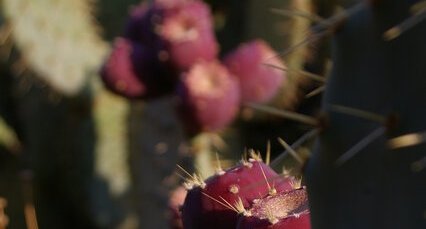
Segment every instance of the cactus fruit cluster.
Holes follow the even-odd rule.
[[[284,69],[284,64],[274,51],[264,41],[258,40],[245,44],[228,54],[222,63],[219,56],[219,46],[216,40],[212,16],[208,5],[198,0],[191,1],[187,0],[175,1],[156,0],[150,3],[142,3],[131,10],[123,35],[116,40],[112,51],[102,68],[101,75],[105,85],[115,93],[130,99],[152,99],[167,95],[176,95],[179,99],[178,111],[190,134],[194,134],[204,131],[218,131],[223,129],[231,123],[237,116],[240,106],[247,102],[267,102],[275,96],[280,86],[285,80],[286,74],[265,64],[270,64]]]
[[[188,191],[185,201],[181,209],[184,228],[271,228],[310,229],[308,204],[306,191],[294,177],[290,177],[280,176],[261,160],[260,156],[252,153],[252,157],[248,160],[243,160],[237,165],[226,170],[218,169],[215,175],[205,180],[195,174],[190,176],[185,184]]]
[[[316,128],[320,129],[314,152],[305,169],[313,228],[425,228],[426,224],[425,216],[426,196],[424,160],[426,151],[424,138],[426,127],[424,120],[426,91],[424,80],[426,69],[422,61],[426,56],[426,47],[423,42],[426,38],[426,5],[424,1],[401,1],[363,1],[327,19],[322,19],[312,29],[312,33],[303,43],[308,43],[328,35],[333,36],[332,51],[333,67],[326,83],[322,108],[323,114],[314,123]],[[308,207],[297,200],[307,198],[297,193],[301,190],[294,190],[282,195],[278,195],[251,202],[249,207],[245,206],[243,199],[226,199],[224,194],[208,195],[210,178],[204,181],[193,175],[197,187],[190,190],[183,208],[184,226],[190,228],[200,227],[197,220],[203,220],[203,214],[211,213],[200,228],[224,222],[232,218],[232,208],[242,216],[238,224],[238,228],[280,228],[298,218],[297,224],[308,225],[308,220],[303,216]],[[265,210],[257,210],[267,203],[280,202],[278,198],[288,196],[285,206],[277,204],[275,215]],[[290,206],[294,206],[294,218],[286,217],[279,221],[280,211]],[[185,211],[193,212],[189,215],[198,215],[195,219],[186,219]],[[275,222],[275,226],[261,224],[266,218],[269,223]],[[217,217],[214,221],[209,217]]]
[[[92,1],[88,0],[78,0],[74,1],[60,0],[5,0],[1,2],[7,23],[11,25],[12,30],[11,35],[20,52],[23,59],[28,67],[46,82],[50,86],[61,93],[67,95],[74,95],[82,90],[82,88],[87,84],[88,78],[100,64],[107,50],[107,45],[101,38],[96,24],[93,19],[92,10]]]

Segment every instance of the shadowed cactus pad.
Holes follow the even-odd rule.
[[[321,132],[305,171],[311,210],[311,217],[314,228],[343,228],[347,229],[366,228],[380,228],[395,229],[404,228],[421,229],[426,228],[426,221],[424,215],[426,199],[426,171],[417,172],[412,170],[412,164],[425,157],[426,145],[422,136],[426,128],[426,66],[423,62],[426,58],[426,12],[424,6],[416,14],[412,10],[421,5],[412,5],[415,1],[400,0],[390,1],[381,1],[363,1],[328,20],[331,28],[330,33],[333,37],[332,55],[333,63],[331,73],[327,78],[327,83],[322,102],[322,111],[327,120]],[[390,144],[397,142],[407,136],[419,140],[411,142],[409,137],[406,145]],[[346,112],[339,111],[338,107],[348,107]]]

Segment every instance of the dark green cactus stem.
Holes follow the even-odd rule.
[[[397,148],[393,147],[388,143],[395,137],[413,133],[423,133],[426,129],[426,21],[421,21],[393,39],[388,40],[383,36],[386,31],[411,17],[410,8],[415,1],[393,0],[395,1],[365,1],[363,6],[352,12],[333,35],[333,69],[328,81],[323,99],[323,110],[328,120],[317,142],[315,151],[306,168],[306,174],[312,218],[313,229],[329,228],[389,228],[426,228],[426,169],[413,171],[412,164],[426,156],[426,142]],[[384,122],[378,122],[353,112],[340,112],[332,105],[339,105],[364,110],[383,117]],[[346,158],[341,156],[361,140],[365,144]],[[416,15],[422,16],[424,10]]]

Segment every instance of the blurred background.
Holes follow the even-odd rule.
[[[0,228],[170,228],[170,195],[175,194],[177,202],[181,201],[183,194],[175,191],[183,180],[175,173],[177,163],[190,172],[197,170],[205,177],[211,175],[217,163],[214,155],[217,151],[223,167],[229,167],[239,160],[246,149],[259,150],[264,156],[268,139],[272,146],[272,160],[284,150],[276,141],[278,136],[292,143],[309,129],[306,125],[256,111],[248,107],[242,107],[236,120],[225,129],[214,133],[202,133],[195,136],[186,133],[171,104],[173,95],[150,100],[127,99],[112,93],[105,89],[97,73],[110,52],[113,41],[123,33],[131,9],[141,1],[133,0],[0,0]],[[205,2],[210,6],[221,57],[241,43],[254,39],[265,39],[278,53],[306,37],[311,20],[282,13],[279,9],[297,9],[304,12],[311,12],[314,4],[307,0],[213,0]],[[276,108],[293,110],[306,114],[316,114],[320,96],[313,96],[305,100],[304,95],[318,87],[318,83],[303,76],[297,71],[287,71],[288,80],[279,93],[269,104]],[[314,47],[302,47],[283,58],[289,69],[305,69],[322,75],[326,70],[327,54],[322,51],[321,44]],[[281,172],[283,166],[294,167],[296,173],[298,165],[291,157],[280,160],[275,169]],[[309,148],[298,149],[303,157],[309,155]],[[330,12],[321,12],[326,16]]]

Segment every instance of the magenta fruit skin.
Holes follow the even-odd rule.
[[[194,65],[188,72],[183,74],[181,81],[178,87],[177,92],[181,100],[179,111],[182,118],[187,127],[188,133],[197,133],[201,131],[217,131],[221,130],[231,123],[238,113],[240,102],[239,86],[237,81],[234,77],[230,75],[226,68],[216,61],[211,62],[200,62]]]
[[[131,57],[133,50],[133,46],[132,42],[122,38],[115,39],[113,50],[101,69],[100,75],[102,80],[107,88],[113,92],[119,95],[129,98],[139,98],[144,96],[147,90],[145,85],[141,81],[135,72],[133,66],[132,62]]]
[[[301,214],[298,218],[294,216],[289,217],[281,220],[279,221],[275,224],[271,224],[268,220],[264,219],[260,219],[255,217],[241,217],[238,224],[237,229],[309,229],[311,228],[310,219],[310,214],[307,212]]]
[[[285,68],[285,66],[278,56],[278,55],[267,43],[262,40],[255,40],[241,45],[235,50],[228,54],[224,59],[224,63],[232,74],[236,76],[240,81],[242,102],[253,102],[260,103],[267,102],[275,96],[286,79],[286,75],[285,71],[267,65],[272,65],[281,68]]]
[[[187,191],[183,186],[179,186],[179,187],[172,191],[169,196],[169,215],[168,220],[169,218],[169,224],[171,229],[183,229],[183,226],[181,213],[180,209],[184,202],[187,192]]]
[[[186,1],[188,2],[177,7],[164,11],[164,16],[160,31],[161,38],[168,44],[171,60],[179,69],[186,70],[200,60],[211,61],[217,58],[218,50],[218,45],[215,36],[212,21],[213,21],[209,7],[209,6],[201,1]]]
[[[198,0],[155,0],[154,3],[159,6],[165,9],[175,9],[184,6],[185,4],[197,1],[200,1]]]
[[[144,4],[134,7],[130,14],[125,29],[124,36],[129,39],[149,46],[160,41],[167,45],[166,50],[170,55],[170,59],[175,66],[182,70],[187,70],[198,61],[202,60],[209,61],[214,60],[217,56],[219,48],[215,37],[211,13],[208,5],[200,1],[188,1],[190,0],[172,1],[163,0],[157,1],[150,5]]]
[[[243,44],[234,51],[225,57],[224,63],[232,73],[240,79],[242,98],[242,102],[266,102],[274,97],[285,78],[285,72],[265,65],[266,64],[270,64],[282,68],[286,68],[278,58],[273,58],[278,55],[263,40],[256,40],[251,42]]]
[[[166,94],[170,94],[174,92],[178,79],[178,73],[168,61],[161,59],[161,47],[150,47],[137,43],[131,41],[124,38],[117,38],[114,44],[113,50],[101,69],[100,74],[105,86],[111,91],[117,94],[130,99],[147,99],[156,98]]]
[[[274,195],[263,198],[259,200],[248,210],[251,214],[249,216],[243,215],[240,217],[237,229],[311,229],[310,220],[310,215],[307,196],[306,187],[302,188],[294,189],[290,191],[282,191]],[[275,222],[272,218],[273,223],[267,218],[268,214],[272,214],[272,217],[276,217]]]
[[[252,161],[247,164],[241,164],[227,170],[221,175],[216,175],[211,177],[205,181],[206,185],[204,188],[198,187],[191,189],[188,193],[183,206],[182,211],[183,223],[185,228],[234,228],[236,227],[239,214],[216,202],[202,193],[204,193],[218,200],[223,202],[221,197],[231,204],[235,204],[236,201],[241,200],[245,208],[250,207],[255,199],[267,196],[270,190],[268,185],[265,181],[262,171],[262,168],[268,180],[270,185],[274,184],[275,189],[279,191],[290,191],[292,187],[289,179],[282,178],[268,166],[262,162],[256,161]],[[233,186],[239,190],[231,192]]]

